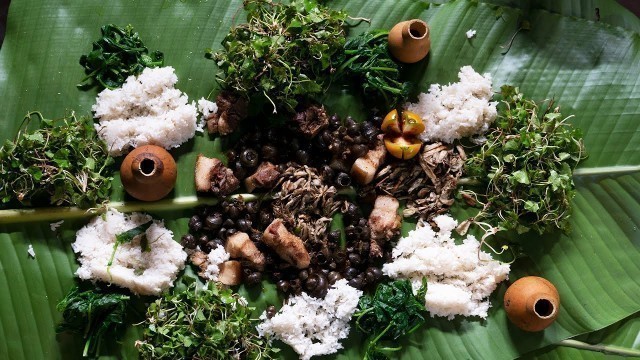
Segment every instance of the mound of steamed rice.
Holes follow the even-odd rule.
[[[416,291],[420,287],[422,278],[426,277],[428,282],[425,305],[432,317],[437,316],[453,319],[455,315],[486,317],[490,304],[488,298],[500,282],[507,279],[510,268],[509,264],[493,260],[489,254],[483,251],[478,252],[480,244],[473,235],[468,235],[461,245],[456,245],[451,235],[458,222],[449,216],[441,215],[434,218],[439,232],[434,231],[428,224],[421,224],[414,230],[400,240],[392,252],[393,261],[383,266],[383,273],[393,278],[410,278]]]
[[[347,337],[350,329],[349,322],[357,307],[362,292],[348,285],[346,280],[342,279],[336,282],[328,291],[324,299],[315,298],[303,293],[298,296],[289,297],[287,304],[282,307],[272,318],[268,319],[265,311],[260,318],[263,322],[257,326],[258,333],[262,336],[270,336],[280,340],[289,345],[300,355],[300,359],[307,360],[314,356],[335,353],[343,347],[338,341]]]
[[[150,144],[157,145],[168,149],[177,147],[194,136],[197,130],[202,130],[202,125],[198,125],[196,105],[188,104],[188,97],[179,90],[174,87],[178,80],[172,67],[146,68],[138,77],[130,76],[122,87],[114,90],[106,89],[98,94],[97,101],[92,108],[99,123],[95,125],[99,136],[106,142],[110,155],[115,156],[121,155],[136,147]]]
[[[492,83],[490,74],[479,75],[471,66],[463,66],[458,74],[460,82],[442,86],[438,84],[431,85],[429,92],[420,94],[417,103],[406,103],[406,109],[421,116],[425,125],[425,130],[420,136],[421,140],[430,142],[441,141],[448,143],[461,138],[485,133],[497,116],[496,103],[491,101],[493,94],[491,89]]]
[[[187,255],[180,244],[173,240],[173,233],[164,227],[162,222],[154,220],[152,225],[148,228],[145,235],[149,250],[145,252],[141,244],[142,236],[135,237],[131,242],[120,244],[117,248],[111,267],[108,265],[116,240],[116,235],[124,232],[146,223],[152,219],[149,215],[138,213],[127,215],[111,209],[105,214],[94,218],[76,234],[76,240],[72,245],[74,252],[78,254],[81,265],[76,272],[77,277],[85,280],[102,281],[130,289],[133,293],[143,295],[159,295],[164,291],[172,287],[178,272],[184,268]]]

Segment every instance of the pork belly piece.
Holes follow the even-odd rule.
[[[383,143],[379,143],[374,149],[370,150],[363,156],[357,159],[352,166],[350,173],[354,180],[361,185],[366,185],[372,182],[376,173],[385,159],[386,150]]]
[[[201,154],[199,154],[196,161],[195,170],[195,180],[196,190],[200,192],[210,192],[217,196],[225,196],[235,191],[239,187],[240,183],[233,173],[233,171],[225,166],[220,160],[213,158],[208,158]]]
[[[276,252],[281,258],[300,269],[308,268],[310,264],[310,255],[306,249],[302,240],[297,236],[289,232],[284,225],[282,219],[277,218],[268,226],[264,232],[262,241]]]
[[[244,183],[246,188],[249,193],[253,192],[257,188],[271,188],[276,185],[278,178],[281,173],[275,165],[269,162],[263,162],[257,169],[255,173],[245,179]]]
[[[398,234],[401,224],[401,218],[398,213],[399,205],[399,201],[391,196],[385,195],[381,195],[376,198],[373,209],[369,217],[368,222],[371,232],[371,236],[370,257],[382,257],[382,247],[385,242],[394,236]]]
[[[219,265],[220,272],[218,276],[218,281],[225,285],[232,286],[239,285],[242,281],[242,266],[240,262],[233,260],[229,260]]]
[[[227,238],[225,246],[225,250],[229,253],[230,257],[235,258],[240,258],[245,259],[251,263],[257,270],[264,270],[265,260],[264,255],[251,240],[248,234],[243,232],[237,232]]]

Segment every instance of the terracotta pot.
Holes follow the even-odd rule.
[[[390,30],[388,38],[389,48],[390,53],[399,61],[405,63],[414,63],[419,61],[426,57],[430,49],[430,40],[429,27],[424,21],[417,19],[404,21],[397,24]]]
[[[147,201],[155,201],[161,199],[170,193],[175,185],[177,174],[177,170],[175,161],[169,152],[163,148],[155,145],[146,145],[135,149],[126,156],[120,168],[120,175],[123,186],[127,193],[138,200]]]
[[[554,285],[544,278],[533,276],[528,276],[520,279],[513,283],[507,290],[504,297],[504,306],[508,317],[515,325],[523,330],[533,332],[543,330],[554,322],[558,315],[560,303],[559,295],[557,290]]]

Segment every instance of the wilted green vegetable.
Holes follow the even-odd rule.
[[[384,105],[384,109],[392,108],[404,102],[408,96],[411,84],[400,80],[401,66],[391,56],[388,51],[388,31],[379,30],[364,33],[347,41],[344,47],[344,51],[340,58],[341,63],[335,75],[336,80],[348,80],[352,83],[360,86],[367,100],[371,103]]]
[[[293,0],[290,4],[265,0],[244,0],[244,7],[247,13],[247,23],[233,27],[222,42],[223,48],[216,52],[209,50],[205,56],[216,61],[219,69],[217,79],[225,89],[232,90],[248,98],[269,101],[275,110],[282,110],[293,112],[299,101],[319,94],[328,87],[330,76],[337,66],[336,55],[341,51],[345,41],[345,21],[347,17],[345,13],[329,9],[312,0]]]
[[[354,315],[358,329],[369,336],[364,359],[368,360],[389,359],[388,354],[400,350],[399,346],[392,347],[382,345],[384,341],[396,340],[402,336],[414,332],[424,321],[424,299],[427,289],[426,278],[416,296],[413,294],[410,280],[398,280],[388,283],[383,283],[378,286],[374,295],[365,295],[360,300],[357,311]]]
[[[57,310],[62,312],[63,320],[57,329],[58,333],[68,331],[82,334],[85,344],[83,352],[84,357],[90,356],[94,357],[99,355],[100,347],[103,340],[109,341],[116,338],[124,328],[124,320],[130,296],[114,293],[104,293],[97,290],[80,291],[78,287],[74,287],[57,306]]]
[[[541,233],[558,228],[567,231],[571,212],[571,200],[575,194],[572,172],[580,161],[586,157],[581,131],[572,127],[567,121],[571,117],[563,117],[551,100],[540,105],[524,96],[518,89],[510,86],[502,86],[502,101],[494,129],[486,135],[487,141],[467,160],[466,171],[469,177],[480,184],[476,191],[466,189],[460,192],[470,204],[476,204],[483,208],[474,220],[478,223],[486,221],[494,227],[492,231],[507,230],[516,230],[519,234],[532,230]]]
[[[106,146],[102,140],[98,138],[91,119],[87,117],[78,118],[73,114],[58,120],[45,119],[39,112],[31,112],[25,117],[23,125],[13,141],[7,140],[0,150],[0,195],[3,203],[17,201],[25,205],[73,205],[84,208],[92,207],[108,199],[112,179],[111,175],[113,159],[108,156]],[[40,129],[30,132],[25,130],[33,116],[40,120]]]
[[[78,86],[84,88],[90,88],[97,85],[102,88],[114,89],[121,86],[129,76],[138,75],[147,67],[159,67],[164,65],[164,57],[162,52],[156,51],[150,53],[139,37],[138,33],[133,31],[133,27],[129,25],[123,28],[110,24],[101,27],[102,36],[98,41],[94,42],[92,50],[89,54],[81,56],[80,61],[87,75]]]
[[[209,282],[203,289],[194,282],[183,291],[178,291],[174,294],[167,294],[150,305],[147,312],[146,328],[144,332],[144,340],[136,343],[143,359],[271,359],[274,351],[265,339],[259,338],[255,329],[256,322],[250,318],[252,310],[240,296],[229,289],[222,289],[216,282]]]

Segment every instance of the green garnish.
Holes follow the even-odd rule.
[[[347,17],[344,12],[332,10],[312,0],[294,0],[289,4],[264,0],[244,0],[244,7],[247,13],[247,23],[233,27],[222,42],[223,49],[216,52],[209,49],[205,57],[215,60],[219,69],[217,78],[224,88],[232,90],[247,98],[271,102],[274,111],[282,109],[293,113],[300,99],[312,97],[321,93],[328,87],[331,73],[335,70],[337,54],[341,51],[345,41],[345,21]]]
[[[141,247],[143,252],[150,250],[148,241],[146,238],[145,233],[154,222],[150,219],[148,222],[144,223],[122,233],[116,234],[116,240],[114,244],[112,253],[107,264],[108,269],[112,265],[115,255],[117,249],[121,244],[128,243],[132,241],[138,236],[142,236],[142,239],[140,241]]]
[[[89,54],[80,56],[80,63],[83,67],[87,75],[77,87],[90,88],[97,85],[103,88],[113,89],[122,86],[128,77],[139,75],[147,67],[159,67],[164,65],[164,57],[162,52],[156,51],[150,53],[139,37],[138,33],[133,31],[133,27],[129,25],[123,28],[110,24],[101,27],[101,38],[93,44],[92,50]]]
[[[408,96],[411,86],[409,82],[401,82],[400,77],[401,65],[395,62],[388,51],[388,31],[379,30],[364,33],[347,41],[344,47],[344,52],[340,59],[341,63],[335,75],[336,79],[348,80],[352,83],[360,85],[364,94],[368,99],[370,103],[379,104],[381,99],[386,108],[392,108],[404,102]]]
[[[266,339],[259,338],[255,329],[256,322],[250,318],[253,308],[247,307],[245,301],[228,289],[220,288],[216,282],[210,282],[202,289],[194,281],[185,289],[174,294],[167,294],[150,305],[148,309],[143,341],[138,341],[136,345],[143,359],[272,359],[276,350],[271,347]]]
[[[556,228],[568,231],[571,212],[571,200],[575,194],[572,172],[580,161],[587,158],[580,130],[572,127],[566,121],[571,117],[563,117],[552,101],[543,104],[541,109],[536,102],[525,98],[518,89],[510,86],[502,86],[502,106],[499,111],[494,130],[486,136],[486,142],[466,161],[466,171],[469,177],[480,184],[480,191],[462,190],[461,194],[471,203],[477,203],[483,208],[473,221],[480,224],[485,219],[498,230],[516,230],[519,234],[532,230],[541,234]]]
[[[108,156],[105,144],[97,135],[91,119],[87,117],[77,118],[74,114],[58,120],[45,119],[38,111],[27,114],[20,129],[13,142],[8,139],[0,150],[0,196],[3,203],[17,201],[24,205],[73,205],[83,208],[88,208],[108,200],[112,178],[110,174],[114,160]],[[25,130],[34,115],[40,120],[40,129],[30,132]]]
[[[396,340],[402,336],[414,332],[424,321],[424,297],[426,293],[426,279],[423,279],[422,287],[414,297],[410,280],[397,280],[386,284],[382,283],[378,286],[374,295],[365,295],[360,299],[357,311],[354,315],[358,329],[369,336],[364,360],[388,359],[388,353],[398,351],[402,348],[398,346],[393,347],[385,346],[380,342],[387,340]]]
[[[130,297],[126,295],[111,293],[104,293],[97,290],[80,291],[78,287],[74,287],[57,305],[57,310],[62,312],[63,320],[55,330],[59,333],[66,331],[82,334],[85,341],[83,352],[84,357],[97,357],[103,340],[110,340],[119,335],[124,328],[124,322],[126,311]]]

